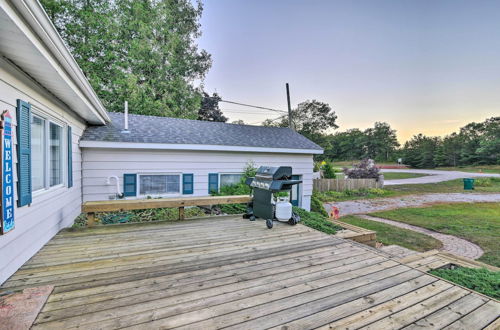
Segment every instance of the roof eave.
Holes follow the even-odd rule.
[[[33,53],[28,55],[43,61],[37,61],[37,66],[28,66],[15,54],[11,54],[5,45],[1,44],[5,55],[41,84],[83,118],[90,123],[100,125],[110,122],[108,114],[80,68],[62,40],[40,3],[36,1],[21,0],[15,1],[1,0],[0,7],[10,20],[13,26],[8,27],[26,38],[25,46],[29,44]],[[50,81],[44,81],[47,77],[43,72],[51,72]]]
[[[285,148],[258,147],[244,146],[213,145],[197,144],[176,144],[154,143],[117,142],[101,141],[96,141],[80,140],[80,148],[93,148],[116,149],[138,149],[161,150],[178,150],[201,151],[220,151],[243,152],[275,153],[302,154],[323,154],[323,149],[307,149]]]

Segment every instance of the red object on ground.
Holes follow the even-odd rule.
[[[23,291],[10,294],[4,296],[0,296],[0,319],[1,321],[0,328],[7,330],[20,330],[29,329],[32,325],[54,287],[50,285],[44,286],[24,289]]]
[[[332,209],[330,213],[330,218],[333,219],[338,220],[340,217],[340,212],[338,208],[339,207],[332,206]]]

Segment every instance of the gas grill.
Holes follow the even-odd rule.
[[[294,226],[301,219],[298,215],[291,211],[291,204],[289,203],[290,193],[293,185],[300,184],[302,180],[292,180],[292,168],[287,166],[275,167],[261,166],[258,170],[254,178],[248,178],[245,183],[251,187],[253,195],[253,201],[248,204],[247,213],[245,217],[253,221],[257,218],[266,219],[266,224],[268,228],[272,228],[273,224],[273,220],[286,221]],[[284,198],[275,198],[273,194],[278,192],[288,192],[288,201]]]

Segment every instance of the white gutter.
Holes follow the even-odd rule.
[[[71,78],[81,92],[91,104],[93,109],[89,109],[101,118],[102,123],[111,121],[105,109],[90,84],[73,57],[65,45],[57,31],[39,2],[35,0],[19,0],[11,2],[22,15],[26,22],[32,30],[48,48],[53,55]]]
[[[262,147],[237,146],[215,145],[193,144],[174,144],[152,143],[115,142],[99,141],[80,141],[79,145],[82,148],[95,148],[118,149],[139,149],[162,150],[179,150],[202,151],[221,151],[244,152],[276,153],[307,154],[323,154],[323,150],[313,149],[274,148]]]

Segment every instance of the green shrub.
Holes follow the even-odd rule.
[[[429,273],[463,286],[486,295],[496,299],[500,299],[500,272],[494,272],[484,268],[480,269],[467,268],[463,267],[459,267],[454,269],[441,269],[431,270]]]
[[[489,187],[493,186],[493,182],[492,178],[479,178],[475,180],[475,186],[482,187]]]
[[[323,168],[323,177],[328,179],[332,179],[336,178],[336,172],[334,168],[333,167],[332,163],[328,162],[327,163],[323,165],[322,170]]]
[[[328,218],[316,212],[309,212],[303,209],[294,206],[293,211],[298,214],[301,218],[301,223],[309,227],[328,234],[335,234],[337,231],[342,229],[341,227],[337,226],[328,220]]]
[[[316,212],[324,216],[328,216],[328,214],[323,206],[323,204],[316,194],[313,194],[311,198],[311,211]]]
[[[235,204],[225,204],[219,205],[220,211],[226,214],[239,214],[246,213],[247,206],[243,203],[237,203]]]
[[[349,190],[341,192],[334,191],[318,192],[313,192],[313,196],[322,202],[327,202],[340,201],[348,199],[365,198],[372,198],[389,196],[393,194],[391,191],[383,189],[377,188],[363,188],[361,189],[353,190]]]

